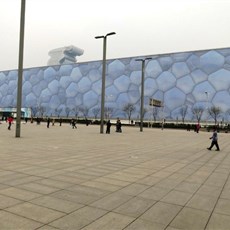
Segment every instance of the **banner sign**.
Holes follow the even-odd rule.
[[[150,98],[149,101],[149,105],[152,106],[158,107],[162,107],[162,102],[159,100],[155,100],[157,99]]]

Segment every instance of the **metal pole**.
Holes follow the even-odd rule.
[[[141,85],[141,102],[140,117],[140,132],[143,132],[143,123],[144,107],[144,80],[145,64],[145,60],[142,60],[142,70]]]
[[[106,49],[107,37],[106,35],[103,39],[103,62],[102,77],[102,81],[101,98],[101,118],[100,129],[100,133],[103,134],[104,132],[104,112],[105,96],[105,86],[106,70]]]
[[[140,116],[140,132],[143,132],[143,125],[144,109],[144,83],[145,67],[145,62],[146,60],[150,60],[153,58],[146,58],[144,59],[136,59],[136,61],[141,61],[142,63],[142,70],[141,85],[141,101]]]
[[[117,34],[114,32],[110,32],[112,33],[109,33],[104,36],[96,36],[95,39],[98,39],[103,38],[103,62],[102,77],[102,81],[101,98],[101,114],[100,133],[103,133],[104,131],[104,112],[105,96],[105,88],[106,72],[106,50],[107,36],[113,35]]]
[[[17,109],[16,128],[16,132],[15,137],[20,137],[21,125],[21,113],[22,95],[22,87],[23,69],[23,59],[24,41],[24,33],[25,15],[25,10],[26,0],[21,0],[21,12],[20,29],[20,33],[19,50],[19,54],[18,73],[18,79],[17,98]]]

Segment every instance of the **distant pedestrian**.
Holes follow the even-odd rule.
[[[110,120],[107,121],[106,134],[110,134],[111,123]]]
[[[11,130],[11,126],[13,122],[13,117],[11,115],[10,118],[9,116],[7,120],[8,124],[8,130]]]
[[[47,121],[47,128],[49,128],[50,122],[50,118],[48,118]]]
[[[216,128],[213,130],[213,133],[211,137],[209,138],[212,139],[211,146],[208,148],[206,149],[211,150],[214,145],[216,146],[216,151],[220,151],[220,149],[218,143],[218,136]]]
[[[121,122],[119,118],[117,119],[116,128],[116,132],[120,132],[121,133],[122,132],[121,125],[122,127]]]
[[[71,121],[72,129],[77,129],[76,123],[75,119],[72,119]]]
[[[199,123],[198,123],[195,128],[195,130],[198,134],[201,127]]]
[[[62,118],[60,118],[59,121],[60,127],[62,124]]]

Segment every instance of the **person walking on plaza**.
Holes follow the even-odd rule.
[[[11,115],[10,118],[9,116],[7,120],[8,124],[8,130],[11,130],[11,126],[13,122],[13,117]]]
[[[121,134],[122,130],[121,127],[122,125],[120,120],[118,117],[116,125],[116,132],[120,132]]]
[[[72,119],[71,121],[72,129],[77,129],[76,123],[75,119]]]
[[[47,128],[49,128],[50,122],[50,118],[48,116],[47,123]]]
[[[211,150],[214,145],[216,146],[216,151],[220,151],[220,149],[218,143],[218,136],[216,128],[213,130],[213,133],[211,137],[209,138],[213,140],[212,141],[211,144],[209,148],[206,149]]]
[[[110,134],[111,123],[110,120],[107,121],[106,134]]]

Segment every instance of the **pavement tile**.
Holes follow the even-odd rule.
[[[182,208],[181,206],[177,205],[169,204],[161,202],[158,202],[155,204],[140,217],[142,219],[168,226],[167,225],[177,216],[177,215]]]
[[[143,199],[145,198],[134,197],[127,202],[118,207],[119,208],[114,209],[114,212],[137,218],[138,217],[141,215],[155,203],[155,201],[151,200]]]
[[[163,198],[160,200],[163,202],[174,204],[180,205],[184,206],[189,200],[192,196],[192,194],[190,193],[183,192],[174,190],[169,193]]]
[[[216,213],[213,213],[206,228],[208,230],[225,230],[229,229],[230,223],[230,216],[228,215],[224,215]]]
[[[118,192],[115,192],[111,194],[104,197],[100,199],[95,202],[94,202],[89,205],[95,207],[110,211],[116,208],[122,204],[126,202],[132,198],[132,196],[126,195],[122,193]]]
[[[139,194],[138,193],[138,197],[141,197],[147,199],[152,199],[156,201],[158,201],[168,194],[171,189],[167,188],[154,187],[150,187],[150,188]]]
[[[110,184],[97,181],[88,181],[81,184],[82,185],[87,186],[89,187],[101,189],[107,191],[113,192],[119,190],[120,190],[121,187],[119,186],[114,185]]]
[[[24,202],[26,203],[16,205],[12,207],[5,209],[9,212],[22,216],[26,218],[31,219],[38,222],[46,224],[65,215],[64,213],[56,211],[43,207],[29,203],[28,203]]]
[[[103,216],[107,213],[105,210],[97,209],[99,208],[89,207],[84,207],[80,209],[55,221],[50,223],[49,225],[60,229],[71,230],[76,230],[81,229],[86,226],[90,224],[99,218]]]
[[[87,194],[80,193],[64,190],[63,190],[50,194],[50,196],[65,200],[66,200],[78,203],[86,205],[91,203],[99,199],[99,198],[100,197]]]
[[[42,227],[37,229],[40,230],[57,230],[57,228],[47,225],[45,225]]]
[[[142,179],[137,181],[136,183],[143,184],[149,186],[151,186],[157,184],[159,181],[164,180],[162,178],[158,177],[150,176],[146,176],[148,177],[142,178]]]
[[[204,211],[199,210],[190,208],[183,208],[182,210],[170,224],[170,227],[172,227],[180,229],[196,230],[200,230],[204,229],[208,221],[210,214],[210,212]]]
[[[156,223],[140,219],[138,219],[136,220],[128,226],[125,228],[123,229],[126,230],[163,230],[165,229],[165,225],[163,225]]]
[[[208,211],[212,211],[214,208],[217,201],[217,197],[209,196],[205,195],[195,194],[192,198],[186,205],[186,207],[189,207],[201,210]]]
[[[33,183],[26,183],[18,186],[18,188],[24,189],[30,191],[42,194],[49,194],[60,190],[60,189],[53,187],[31,182]]]
[[[137,195],[145,190],[149,188],[150,187],[145,185],[134,183],[132,184],[131,184],[119,190],[119,192],[121,192],[125,194],[133,196]]]
[[[69,213],[74,211],[78,209],[83,207],[84,205],[73,202],[68,201],[49,196],[43,196],[36,199],[30,201],[30,203],[36,204],[41,206],[45,207],[58,211],[66,213]]]
[[[201,184],[192,183],[186,182],[182,182],[176,186],[175,189],[175,190],[184,192],[193,193],[194,193],[200,188]]]
[[[21,203],[23,202],[20,200],[19,200],[9,197],[2,195],[0,195],[0,209],[4,209],[15,205]]]
[[[50,179],[57,180],[70,183],[73,184],[79,184],[84,182],[84,180],[76,177],[71,176],[73,177],[66,175],[56,175],[51,177],[50,178]]]
[[[33,192],[28,191],[23,189],[11,187],[9,188],[5,188],[7,189],[0,190],[0,194],[4,195],[17,199],[21,200],[28,201],[30,200],[41,196],[41,194]]]
[[[206,195],[215,197],[219,197],[220,194],[222,189],[220,188],[222,187],[213,186],[204,184],[198,189],[197,194]]]
[[[230,215],[230,200],[224,199],[219,199],[215,208],[214,212],[217,213],[221,214]]]
[[[107,214],[97,220],[91,224],[83,228],[82,230],[104,230],[115,229],[119,230],[120,229],[124,229],[129,223],[133,222],[134,218],[119,214],[111,212]]]
[[[104,196],[109,193],[108,192],[108,191],[102,189],[94,188],[82,185],[76,185],[66,188],[66,190],[79,193],[86,194],[98,197],[99,198]]]
[[[63,189],[73,186],[74,184],[62,181],[50,179],[48,177],[47,179],[43,179],[36,181],[37,184],[41,184],[56,188]]]
[[[33,176],[28,176],[14,180],[5,181],[4,184],[11,186],[16,186],[18,185],[27,183],[36,181],[42,178],[34,176]]]
[[[115,178],[104,177],[100,177],[94,180],[97,181],[106,183],[122,187],[126,186],[130,184],[130,182],[121,180],[113,179]]]
[[[38,228],[44,224],[42,224],[37,222],[17,215],[15,215],[11,213],[0,210],[0,229],[5,230],[15,230],[13,229],[22,230],[34,230]]]

